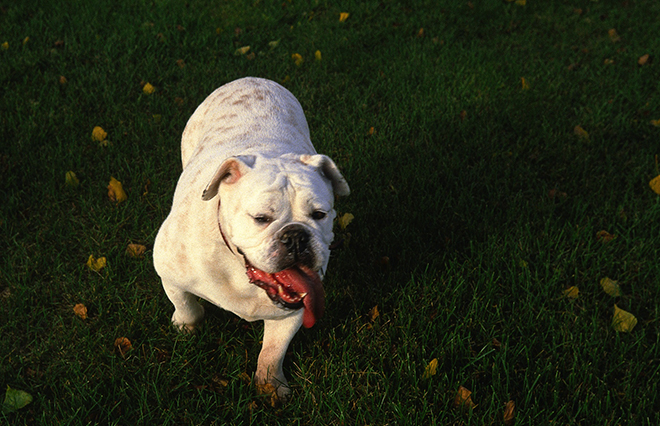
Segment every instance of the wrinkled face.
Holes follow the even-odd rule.
[[[244,168],[237,173],[238,177],[220,185],[219,221],[227,239],[243,254],[250,264],[267,273],[274,273],[298,265],[307,267],[323,275],[329,259],[329,246],[333,239],[332,224],[336,214],[333,208],[334,196],[331,182],[321,174],[317,168],[291,159],[274,159],[259,157],[251,168]]]

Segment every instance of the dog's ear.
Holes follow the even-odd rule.
[[[305,164],[317,168],[322,175],[331,181],[334,193],[338,196],[344,196],[349,195],[350,189],[346,181],[336,165],[328,156],[320,154],[313,155],[301,155],[300,160]]]
[[[218,192],[221,183],[232,184],[239,180],[243,175],[253,168],[256,158],[255,156],[239,156],[226,159],[220,166],[206,187],[202,194],[202,200],[206,201],[210,200],[216,196]]]

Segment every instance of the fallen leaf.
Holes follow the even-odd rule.
[[[33,399],[31,395],[26,392],[21,390],[13,389],[7,385],[4,401],[2,405],[2,413],[6,414],[14,412],[26,406],[31,403]]]
[[[602,243],[608,243],[613,240],[616,239],[616,235],[611,234],[604,230],[600,230],[602,231],[598,231],[596,235],[596,239]]]
[[[317,61],[321,61],[322,60],[322,56],[320,50],[317,50],[315,53],[315,58]]]
[[[108,196],[112,202],[120,203],[127,200],[127,196],[122,186],[121,182],[117,180],[112,176],[108,186]]]
[[[59,77],[59,82],[62,86],[63,85],[67,84],[67,80],[66,77],[62,76]]]
[[[475,405],[471,398],[471,391],[462,386],[460,386],[454,400],[454,407],[463,409],[465,408],[472,409],[477,406]]]
[[[73,311],[75,315],[84,320],[87,319],[87,309],[85,305],[81,303],[79,303],[74,306]]]
[[[234,53],[235,56],[245,55],[250,49],[250,45],[246,46],[236,49]]]
[[[610,39],[613,43],[616,43],[621,41],[621,37],[620,37],[615,29],[610,29],[608,32]]]
[[[577,286],[572,286],[563,291],[563,296],[570,299],[577,299],[579,295],[579,290]]]
[[[645,65],[648,61],[650,56],[649,54],[646,54],[642,56],[638,59],[638,64],[641,66]]]
[[[73,171],[67,171],[65,175],[65,184],[68,186],[72,187],[76,187],[80,184],[79,180],[76,175]]]
[[[654,192],[659,195],[660,195],[660,175],[658,175],[649,182],[649,185]]]
[[[525,6],[526,4],[526,0],[516,0],[515,3],[517,5],[521,6]]]
[[[6,40],[5,42],[3,42],[1,46],[2,50],[8,50],[9,48],[9,44]]]
[[[128,244],[126,251],[126,254],[131,257],[136,258],[142,258],[146,250],[146,246],[139,244]]]
[[[185,68],[185,61],[183,59],[179,59],[176,61],[176,65],[180,68],[182,69]]]
[[[268,46],[272,49],[276,48],[279,45],[280,41],[281,40],[273,40],[275,41],[270,41],[268,44]]]
[[[120,337],[116,339],[114,343],[114,347],[119,353],[122,357],[129,351],[132,349],[132,344],[130,340],[128,338],[124,337]]]
[[[423,38],[425,33],[424,30],[424,28],[420,28],[417,34],[417,38]]]
[[[353,221],[354,217],[355,216],[350,213],[345,213],[345,214],[341,216],[338,220],[338,224],[339,224],[341,230],[345,230],[349,224]]]
[[[92,271],[98,272],[105,267],[106,267],[107,262],[105,257],[101,257],[97,259],[92,255],[90,255],[86,264]]]
[[[339,22],[343,22],[347,20],[350,14],[345,12],[341,12],[339,18]]]
[[[437,368],[438,362],[437,358],[434,358],[434,359],[430,361],[428,365],[425,368],[425,370],[423,374],[423,379],[428,379],[432,376],[434,376],[437,372]]]
[[[92,134],[92,140],[100,142],[104,141],[107,137],[107,133],[104,129],[99,126],[95,126],[93,129]]]
[[[515,403],[512,399],[506,403],[503,415],[503,421],[506,426],[510,426],[514,424],[515,420]]]
[[[529,90],[530,88],[529,82],[523,77],[521,78],[522,90]]]
[[[257,391],[258,394],[267,398],[268,404],[273,408],[277,408],[281,406],[282,402],[278,396],[276,389],[272,384],[268,383],[261,383],[256,385]]]
[[[609,58],[606,58],[604,61],[604,65],[610,65],[614,64],[614,60]]]
[[[619,332],[631,332],[637,323],[637,318],[631,313],[621,309],[615,304],[614,309],[615,309],[612,324],[615,330]]]
[[[588,141],[589,141],[589,133],[585,130],[579,125],[576,125],[574,128],[574,134],[580,138],[585,140]]]
[[[372,322],[376,320],[379,316],[378,306],[376,304],[369,312],[369,320]]]
[[[304,61],[303,57],[299,54],[298,53],[294,53],[293,55],[292,53],[292,58],[297,66],[301,66]]]
[[[23,45],[25,45],[29,42],[30,38],[31,37],[25,37],[22,42]]]
[[[613,297],[619,297],[623,295],[617,281],[611,279],[607,277],[600,279],[600,284],[604,292]]]
[[[143,87],[143,93],[147,95],[153,94],[155,91],[155,87],[149,83],[147,82]]]
[[[660,127],[660,119],[653,119],[655,120],[650,120],[650,124],[656,127]]]

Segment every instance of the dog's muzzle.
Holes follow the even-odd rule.
[[[311,238],[310,234],[303,225],[297,224],[290,224],[281,229],[277,235],[277,239],[283,250],[284,254],[280,259],[279,263],[280,269],[285,269],[294,265],[304,265],[309,267],[313,267],[315,261],[314,254],[309,245]]]

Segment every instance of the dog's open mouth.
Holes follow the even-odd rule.
[[[318,273],[303,265],[299,265],[274,273],[267,273],[256,268],[246,261],[247,274],[250,282],[264,289],[270,298],[274,302],[290,309],[299,309],[304,307],[303,326],[310,329],[323,314],[324,308],[324,291],[321,279]]]

